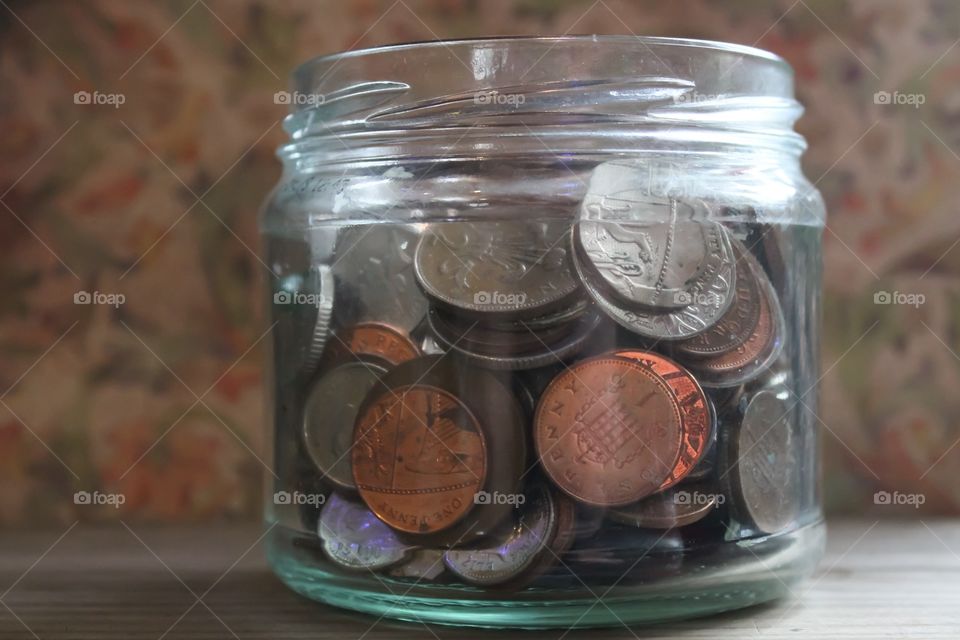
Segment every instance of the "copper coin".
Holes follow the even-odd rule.
[[[330,346],[336,357],[342,357],[347,354],[351,353],[362,359],[369,358],[377,359],[391,365],[396,365],[419,356],[420,350],[409,337],[399,330],[389,325],[376,322],[368,322],[352,326],[343,331],[336,331],[335,337]]]
[[[738,241],[732,239],[732,245],[737,261],[737,275],[734,291],[734,298],[729,308],[716,324],[705,331],[687,340],[678,342],[676,347],[679,352],[696,357],[710,357],[725,353],[738,348],[756,334],[762,307],[762,295],[755,274],[753,260],[746,248]]]
[[[663,490],[675,485],[688,475],[703,457],[710,444],[715,427],[715,422],[709,401],[696,379],[685,369],[667,358],[651,352],[635,350],[622,350],[615,353],[619,356],[629,358],[638,362],[663,378],[669,385],[682,414],[683,434],[683,442],[678,459],[672,471],[658,489]]]
[[[480,424],[466,405],[448,391],[430,386],[413,385],[380,395],[373,403],[364,407],[356,423],[352,463],[355,481],[361,497],[379,518],[397,530],[412,533],[428,533],[440,531],[457,523],[473,508],[475,495],[483,487],[487,468],[487,454]]]
[[[553,482],[571,497],[583,502],[599,506],[616,506],[634,502],[656,491],[670,475],[677,462],[682,444],[683,420],[681,409],[669,384],[657,373],[635,361],[615,356],[600,356],[579,362],[556,377],[547,388],[540,400],[534,420],[534,437],[540,461]]]
[[[610,510],[608,514],[612,520],[643,528],[668,529],[686,526],[700,521],[722,503],[724,496],[717,491],[711,491],[711,484],[685,485],[647,497],[637,503]]]
[[[747,254],[746,262],[750,267],[751,276],[756,283],[759,294],[759,307],[756,323],[743,343],[734,348],[709,357],[693,359],[687,364],[705,387],[735,387],[754,379],[770,367],[779,355],[783,345],[784,323],[782,311],[775,291],[756,260]]]

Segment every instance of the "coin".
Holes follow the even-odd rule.
[[[800,495],[799,479],[799,465],[794,448],[791,408],[775,391],[764,390],[758,392],[748,401],[739,430],[732,437],[727,466],[735,506],[740,515],[762,532],[775,533],[789,527],[798,516]]]
[[[723,498],[718,492],[710,490],[711,484],[685,484],[647,497],[639,502],[609,510],[608,514],[611,519],[638,527],[657,529],[669,529],[686,526],[700,521],[712,511]]]
[[[734,252],[737,258],[737,277],[731,306],[718,322],[707,330],[687,340],[678,342],[675,346],[680,353],[695,357],[709,357],[724,353],[740,347],[755,334],[760,319],[762,303],[759,285],[755,273],[753,261],[745,247],[740,242],[733,242]]]
[[[329,338],[335,298],[335,280],[331,268],[326,265],[313,265],[311,269],[307,289],[317,291],[317,314],[304,363],[304,367],[307,372],[311,372],[315,370],[320,361]]]
[[[657,490],[672,472],[679,458],[683,433],[683,417],[673,391],[663,378],[638,362],[615,356],[600,356],[576,363],[554,379],[541,397],[534,420],[534,438],[540,461],[552,481],[567,494],[580,501],[599,506],[615,506],[634,502]]]
[[[455,545],[491,533],[513,510],[510,504],[497,503],[477,504],[477,487],[469,495],[466,486],[440,493],[433,488],[461,484],[477,485],[477,477],[460,468],[467,466],[481,479],[480,488],[491,494],[512,494],[518,492],[520,479],[525,467],[527,451],[525,438],[517,436],[523,433],[525,421],[522,407],[506,385],[491,373],[471,368],[441,356],[425,356],[401,364],[387,374],[368,395],[355,423],[354,442],[364,441],[365,447],[354,446],[354,465],[360,457],[366,467],[362,473],[354,466],[354,476],[373,475],[376,481],[372,486],[385,486],[387,491],[359,491],[370,508],[392,526],[397,521],[400,531],[415,530],[402,534],[416,538],[417,544]],[[472,456],[462,456],[454,445],[461,438],[476,449],[476,438],[482,438],[485,474],[478,473],[479,462]],[[439,398],[428,406],[421,399],[399,415],[402,404],[397,401],[408,389],[411,394]],[[413,465],[414,471],[397,469],[396,478],[398,489],[393,489],[394,477],[383,478],[383,469],[395,463],[397,454],[406,456],[401,466]],[[423,463],[408,451],[439,440],[446,446],[432,447]],[[438,410],[436,403],[447,405],[445,413]]]
[[[582,218],[576,229],[578,243],[592,270],[615,296],[628,304],[645,306],[659,310],[681,309],[691,304],[694,298],[709,290],[711,283],[728,268],[730,258],[729,241],[723,227],[717,223],[680,219],[678,200],[670,198],[669,202],[651,204],[651,211],[645,220],[621,223],[586,219]]]
[[[381,395],[362,412],[357,421],[353,452],[353,467],[355,482],[362,498],[381,519],[395,529],[411,533],[433,533],[450,527],[460,521],[474,505],[474,498],[484,485],[487,468],[487,454],[484,436],[477,418],[457,397],[442,389],[425,385],[410,385]]]
[[[599,322],[599,315],[589,314],[551,330],[527,331],[525,335],[518,332],[497,332],[474,324],[461,332],[462,325],[453,325],[437,310],[432,310],[428,317],[430,327],[442,343],[480,367],[496,370],[516,370],[536,368],[562,361],[582,349]]]
[[[366,322],[383,322],[409,334],[423,320],[428,304],[417,284],[413,267],[414,253],[418,236],[410,227],[382,224],[369,224],[342,229],[338,237],[332,267],[337,280],[339,297],[336,320],[343,326]]]
[[[679,456],[672,471],[658,489],[663,490],[675,485],[688,475],[703,457],[712,439],[716,428],[715,419],[708,398],[694,377],[685,369],[676,363],[662,356],[648,351],[630,350],[620,350],[615,352],[617,356],[629,358],[649,369],[665,380],[670,387],[676,403],[680,408],[682,416],[683,442]]]
[[[705,387],[734,387],[754,379],[766,370],[778,357],[783,347],[784,321],[782,311],[775,292],[759,265],[748,253],[744,252],[742,265],[748,267],[749,276],[741,275],[753,279],[758,295],[758,312],[749,314],[747,318],[755,317],[756,321],[751,327],[747,324],[736,327],[737,338],[746,338],[737,347],[705,357],[692,358],[686,363]],[[706,344],[710,344],[712,340],[708,338]],[[720,339],[725,345],[727,340]]]
[[[574,266],[584,288],[600,309],[618,324],[639,335],[657,340],[677,340],[689,338],[708,329],[723,316],[732,299],[730,293],[735,282],[736,274],[735,265],[728,242],[723,244],[723,251],[730,251],[729,255],[725,254],[719,271],[697,295],[684,299],[690,302],[680,309],[655,311],[648,307],[626,304],[610,295],[599,286],[599,277],[588,258],[582,255],[577,243],[577,234],[573,234],[574,244],[572,253]]]
[[[418,580],[435,580],[444,573],[443,550],[439,549],[417,549],[412,552],[407,560],[389,569],[389,575],[400,578],[414,578]]]
[[[303,418],[303,438],[306,452],[325,478],[343,489],[355,489],[351,465],[351,448],[353,441],[353,430],[358,411],[368,392],[387,371],[383,366],[352,360],[326,372],[313,383],[304,405]]]
[[[331,344],[332,359],[344,359],[349,354],[367,361],[373,359],[391,365],[396,365],[419,356],[420,350],[409,337],[399,330],[386,324],[374,322],[370,322],[351,326],[344,330],[336,332],[334,340]]]
[[[444,563],[450,571],[467,583],[485,586],[502,584],[516,579],[532,565],[540,554],[544,552],[556,529],[556,509],[549,491],[545,486],[538,486],[524,495],[528,500],[517,510],[516,519],[509,532],[503,537],[494,539],[486,546],[478,548],[452,549],[444,553]]]
[[[571,269],[566,238],[569,233],[569,222],[562,220],[552,221],[499,221],[480,224],[462,222],[433,224],[424,234],[416,250],[416,275],[425,292],[438,303],[453,310],[473,314],[505,314],[515,317],[535,317],[562,303],[579,291],[579,285]]]
[[[380,521],[364,506],[341,497],[335,493],[330,495],[323,507],[318,525],[318,533],[323,543],[323,549],[331,560],[339,566],[350,569],[376,570],[388,567],[405,559],[411,550],[410,546],[403,543],[390,528]]]

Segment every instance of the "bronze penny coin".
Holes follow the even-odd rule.
[[[718,322],[703,332],[687,340],[678,342],[675,347],[681,353],[695,357],[710,357],[731,351],[741,346],[755,334],[760,320],[762,303],[761,292],[756,278],[754,260],[749,254],[748,250],[739,241],[731,239],[733,249],[737,262],[736,270],[737,276],[733,292],[734,298],[727,311]]]
[[[358,492],[378,517],[395,529],[411,533],[430,533],[446,529],[461,520],[474,505],[474,496],[483,487],[487,468],[487,457],[483,433],[475,416],[459,399],[443,389],[422,385],[410,385],[382,395],[363,410],[356,423],[353,453],[353,470]]]
[[[388,419],[400,418],[398,398],[429,395],[436,400],[428,404],[422,400],[407,402],[403,417],[407,448],[440,439],[444,446],[435,449],[426,467],[406,453],[402,464],[407,465],[413,460],[414,473],[407,470],[395,477],[404,479],[404,491],[413,488],[415,492],[375,491],[358,491],[372,511],[392,526],[404,507],[425,517],[426,526],[396,527],[402,536],[411,536],[418,545],[453,546],[489,534],[509,516],[513,505],[499,501],[482,501],[483,492],[493,495],[517,494],[526,463],[527,451],[523,428],[527,421],[522,407],[507,385],[492,374],[440,356],[424,356],[400,364],[384,376],[369,394],[360,409],[354,430],[354,442],[364,439],[369,448],[354,447],[354,460],[361,456],[369,466],[375,466],[378,460],[389,461],[393,445],[390,440],[373,437],[383,429],[389,436]],[[473,428],[483,442],[484,474],[478,473],[473,458],[451,445],[451,421],[465,432],[453,440],[473,441]],[[457,484],[450,479],[458,474],[473,486],[470,493],[463,487],[448,492],[426,491],[431,485],[446,486]],[[467,463],[481,480],[465,472],[460,463]],[[444,506],[454,497],[458,499],[452,510]],[[354,479],[359,482],[359,473],[354,466]],[[441,460],[454,465],[443,468]],[[378,429],[364,435],[375,424]],[[386,409],[396,416],[386,417]]]
[[[534,421],[534,439],[541,463],[552,481],[574,499],[597,506],[616,506],[634,502],[658,490],[676,466],[682,444],[683,428],[682,411],[670,386],[661,376],[639,362],[616,356],[598,356],[575,364],[556,377],[548,386],[539,402]]]
[[[408,336],[401,331],[389,325],[377,322],[370,322],[354,325],[344,330],[335,332],[335,338],[329,343],[335,358],[342,358],[352,353],[360,359],[374,358],[390,365],[396,365],[419,356],[421,351]]]
[[[660,355],[646,351],[632,350],[622,350],[615,352],[617,356],[629,358],[641,364],[660,376],[668,383],[682,414],[683,442],[678,459],[672,471],[659,488],[663,490],[675,485],[688,475],[702,459],[710,444],[715,428],[715,420],[708,398],[695,378],[684,368],[672,361]]]
[[[735,348],[706,357],[691,359],[687,364],[696,375],[701,384],[706,387],[735,387],[754,379],[770,367],[779,355],[783,347],[784,321],[782,311],[775,291],[756,260],[745,254],[746,262],[750,267],[750,276],[755,282],[760,295],[756,323],[743,342]]]
[[[686,484],[666,491],[655,494],[633,504],[613,509],[608,512],[609,517],[616,521],[643,528],[662,529],[669,529],[686,526],[700,521],[716,508],[725,497],[716,490],[711,490],[712,484]]]

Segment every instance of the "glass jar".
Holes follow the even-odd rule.
[[[662,621],[742,607],[780,597],[812,570],[822,551],[824,528],[818,495],[816,401],[822,200],[798,164],[806,143],[791,128],[802,109],[793,97],[793,73],[784,60],[758,49],[707,41],[624,37],[549,37],[418,43],[342,53],[309,61],[294,72],[283,179],[263,208],[262,235],[271,276],[273,484],[267,511],[270,562],[284,583],[310,598],[379,616],[472,626],[571,627]]]

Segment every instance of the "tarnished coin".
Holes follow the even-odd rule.
[[[669,529],[686,526],[698,522],[708,515],[725,497],[714,489],[712,484],[685,484],[648,497],[636,503],[612,509],[607,513],[611,519],[638,527],[657,529]]]
[[[443,549],[415,549],[406,561],[389,569],[389,575],[400,578],[413,578],[419,580],[434,580],[444,573]]]
[[[576,230],[579,244],[593,271],[614,296],[628,305],[638,305],[665,311],[685,308],[699,295],[712,290],[712,283],[729,269],[731,258],[728,237],[719,223],[688,219],[695,215],[691,210],[682,220],[677,199],[651,204],[651,211],[645,220],[622,223],[581,218]]]
[[[751,275],[742,274],[740,278],[748,277],[755,283],[758,303],[756,311],[744,315],[747,320],[755,320],[752,324],[732,325],[738,338],[744,340],[738,346],[706,357],[692,358],[686,363],[705,387],[735,387],[754,379],[771,366],[782,350],[784,334],[784,319],[776,293],[757,262],[750,254],[744,251],[740,269]],[[743,303],[752,305],[751,298],[744,298]],[[708,338],[705,345],[714,344],[714,338]],[[724,345],[728,340],[719,339]],[[742,301],[738,298],[736,305]]]
[[[350,353],[363,360],[373,359],[391,365],[396,365],[421,355],[420,350],[408,336],[399,330],[386,324],[370,322],[358,324],[336,332],[330,346],[333,359],[347,359]]]
[[[410,533],[431,533],[443,530],[459,522],[474,506],[474,498],[484,485],[487,469],[487,453],[481,426],[471,411],[457,397],[442,389],[424,385],[412,385],[381,394],[374,402],[365,406],[356,423],[352,460],[354,477],[360,495],[378,517],[395,529]]]
[[[787,528],[795,521],[799,511],[800,491],[800,471],[795,449],[790,405],[774,391],[764,390],[756,393],[747,403],[740,429],[733,435],[727,465],[735,506],[742,517],[765,533],[775,533]]]
[[[664,480],[659,489],[664,490],[675,485],[686,477],[702,459],[714,435],[716,426],[715,417],[706,394],[692,375],[685,369],[676,363],[660,355],[648,351],[630,350],[621,350],[614,352],[617,356],[630,358],[657,374],[667,382],[681,411],[682,416],[683,438],[680,454],[669,476]]]
[[[376,570],[388,567],[404,560],[411,551],[411,547],[401,541],[391,529],[379,520],[364,505],[347,500],[334,493],[330,495],[322,509],[318,526],[318,534],[322,541],[324,550],[332,561],[342,567],[352,569]]]
[[[683,415],[672,389],[663,378],[641,363],[616,356],[600,356],[576,363],[553,380],[540,399],[534,421],[534,438],[541,463],[553,482],[571,497],[583,502],[599,506],[615,506],[634,502],[656,491],[671,474],[680,455],[683,432]]]
[[[733,299],[731,294],[736,278],[736,269],[729,243],[723,243],[723,249],[726,253],[714,278],[705,284],[705,288],[695,295],[683,298],[688,304],[678,309],[656,311],[649,307],[627,304],[611,295],[599,282],[599,276],[587,257],[583,255],[577,241],[578,234],[573,234],[574,246],[572,251],[574,267],[582,282],[583,287],[603,312],[623,327],[642,336],[657,340],[679,340],[689,338],[707,330],[721,318]],[[717,226],[720,233],[725,234],[724,228]]]
[[[392,370],[373,388],[360,410],[354,432],[354,476],[361,496],[378,516],[421,545],[455,546],[491,533],[513,511],[510,504],[479,499],[483,492],[493,495],[509,495],[519,492],[520,478],[526,467],[527,448],[522,435],[526,421],[523,409],[511,391],[496,375],[438,356],[425,356],[401,364]]]
[[[444,562],[449,570],[464,581],[473,584],[488,586],[506,583],[516,579],[535,563],[538,556],[545,551],[555,532],[557,515],[552,496],[546,486],[536,486],[525,495],[526,502],[517,509],[516,520],[512,528],[501,538],[493,540],[488,546],[469,549],[452,549],[444,552]]]
[[[286,381],[299,377],[309,376],[315,369],[321,358],[329,336],[334,302],[334,279],[330,268],[324,265],[312,265],[304,275],[290,274],[278,280],[273,296],[273,314],[276,324],[274,328],[276,353],[277,377]]]
[[[308,455],[326,479],[345,489],[355,489],[351,465],[351,452],[354,424],[360,407],[368,393],[386,372],[385,368],[376,364],[351,360],[326,372],[313,383],[304,405],[303,418],[303,434],[305,449]]]
[[[424,234],[416,250],[416,273],[423,290],[437,302],[453,310],[473,314],[504,314],[514,317],[535,317],[562,303],[579,291],[579,284],[572,271],[569,256],[569,222],[562,220],[550,221],[501,221],[478,224],[462,222],[433,224]]]
[[[343,326],[365,322],[383,322],[409,334],[423,319],[429,305],[416,282],[413,264],[418,235],[410,227],[382,224],[370,224],[346,228],[338,235],[332,267],[338,286],[337,320]]]

